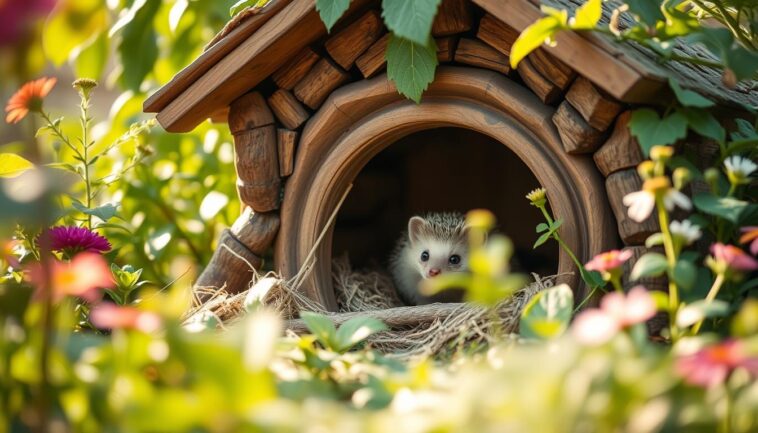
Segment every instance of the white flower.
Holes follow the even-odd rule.
[[[752,160],[736,155],[726,158],[724,162],[730,181],[740,184],[741,183],[746,183],[747,178],[758,169],[758,166]]]
[[[652,212],[655,206],[655,197],[653,193],[645,190],[641,190],[627,194],[623,198],[623,204],[629,207],[628,212],[628,216],[633,220],[637,222],[642,222],[648,218]]]
[[[677,206],[685,210],[691,210],[692,206],[690,199],[686,195],[679,191],[671,187],[666,193],[663,199],[665,207],[667,211],[672,211],[676,205]]]
[[[688,219],[683,221],[672,221],[670,224],[670,230],[672,235],[676,236],[685,241],[685,245],[689,245],[691,244],[702,236],[702,233],[700,227],[691,223]]]

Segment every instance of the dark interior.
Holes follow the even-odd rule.
[[[527,167],[516,155],[500,142],[477,132],[459,128],[436,128],[412,134],[391,145],[372,159],[359,174],[350,193],[338,215],[333,238],[333,256],[338,257],[347,253],[354,269],[382,267],[386,269],[387,260],[411,215],[433,211],[466,211],[476,208],[490,209],[498,218],[498,231],[509,236],[516,246],[516,266],[522,271],[548,275],[555,274],[558,266],[558,250],[554,242],[549,242],[533,251],[532,246],[536,239],[535,226],[543,221],[539,210],[531,206],[524,197],[530,190],[539,186],[538,181]]]

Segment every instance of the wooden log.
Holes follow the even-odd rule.
[[[211,259],[195,283],[195,287],[203,287],[224,288],[230,293],[238,293],[247,289],[253,277],[253,271],[261,268],[262,259],[254,254],[231,234],[228,229],[222,232],[218,245]]]
[[[493,70],[501,73],[506,74],[510,71],[509,61],[507,56],[478,40],[465,38],[460,40],[454,55],[455,61],[461,63]]]
[[[541,74],[557,86],[563,91],[573,82],[577,74],[573,69],[547,52],[543,48],[539,48],[532,52],[528,57],[532,65]]]
[[[596,151],[593,157],[597,167],[603,175],[607,177],[611,173],[624,169],[633,168],[643,161],[643,155],[639,144],[629,130],[628,125],[631,115],[631,111],[627,111],[618,116],[612,133],[608,140]]]
[[[539,73],[533,66],[529,58],[523,58],[516,69],[519,74],[527,86],[546,104],[552,104],[556,102],[560,99],[562,93],[561,89]]]
[[[357,58],[355,63],[365,78],[370,78],[383,70],[386,64],[385,54],[390,35],[389,33],[386,33],[373,44],[361,56]]]
[[[566,99],[584,118],[588,123],[596,129],[603,131],[607,129],[621,110],[622,106],[610,96],[596,87],[588,80],[583,77],[578,77],[574,82],[566,95]]]
[[[350,69],[355,60],[375,42],[381,35],[383,31],[383,27],[381,18],[378,12],[374,10],[370,10],[341,31],[328,39],[325,44],[326,50],[336,63],[345,69]]]
[[[439,7],[432,26],[432,35],[436,37],[439,36],[447,36],[465,32],[471,29],[473,21],[471,7],[468,0],[443,0]]]
[[[247,247],[250,251],[258,256],[264,256],[267,250],[272,244],[278,232],[280,221],[279,212],[269,212],[265,213],[252,211],[254,210],[246,206],[243,213],[239,216],[230,229],[231,234],[240,242]]]
[[[309,47],[307,47],[277,70],[271,77],[277,86],[283,89],[290,90],[310,71],[313,66],[321,57]]]
[[[277,139],[279,162],[279,171],[281,177],[286,177],[292,174],[294,167],[295,148],[297,139],[297,132],[281,128],[277,130]]]
[[[257,212],[268,212],[278,208],[280,195],[281,181],[279,174],[279,165],[277,153],[276,128],[272,125],[271,125],[239,133],[234,136],[236,156],[237,186],[241,201]]]
[[[251,92],[240,97],[232,103],[229,110],[228,123],[230,131],[234,134],[264,126],[274,124],[274,118],[262,95],[258,92]]]
[[[349,74],[336,65],[330,59],[322,58],[311,70],[294,88],[294,93],[297,98],[313,110],[317,109],[331,92],[349,79]]]
[[[623,197],[632,192],[641,190],[642,186],[642,182],[635,169],[630,169],[616,172],[607,177],[606,182],[606,189],[609,202],[616,219],[619,235],[626,245],[644,245],[645,240],[652,234],[659,231],[659,224],[653,215],[641,223],[634,221],[627,216],[627,208],[623,203]]]
[[[520,33],[502,22],[490,14],[485,14],[480,21],[477,33],[477,38],[485,42],[489,45],[503,54],[509,56],[513,45]]]
[[[597,130],[590,126],[572,106],[564,100],[559,106],[552,118],[553,122],[557,128],[562,141],[564,150],[570,154],[582,154],[594,152],[602,143],[604,133]]]
[[[457,45],[457,41],[458,41],[456,37],[446,37],[434,39],[436,43],[437,49],[437,58],[440,63],[452,62],[454,59],[455,50]]]
[[[310,115],[303,105],[295,98],[289,90],[279,89],[269,97],[268,102],[270,108],[274,113],[277,119],[288,129],[296,129],[306,121]]]

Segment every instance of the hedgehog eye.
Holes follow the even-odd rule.
[[[421,260],[424,262],[428,261],[430,256],[429,257],[429,252],[425,250],[421,254]]]
[[[460,255],[456,254],[449,256],[449,263],[455,265],[459,264],[461,260],[461,259]]]

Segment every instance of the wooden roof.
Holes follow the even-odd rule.
[[[158,122],[169,132],[184,132],[191,130],[204,120],[229,106],[231,102],[257,85],[303,48],[325,36],[327,32],[317,13],[314,0],[273,0],[263,8],[248,11],[232,20],[204,53],[145,101],[143,111],[157,113]],[[631,103],[660,102],[668,77],[675,77],[686,87],[693,89],[725,105],[758,105],[758,92],[751,91],[749,85],[741,84],[735,89],[727,89],[721,83],[719,72],[708,68],[672,62],[662,65],[655,62],[653,54],[638,45],[616,43],[603,35],[562,32],[557,36],[558,48],[548,48],[549,52],[619,100]],[[540,17],[539,0],[471,0],[471,1],[519,32]],[[350,20],[354,12],[370,4],[373,0],[353,0],[344,20]],[[542,0],[554,6],[575,9],[581,0]],[[707,57],[705,50],[691,46],[677,47],[682,54]],[[606,2],[604,19],[608,19],[614,2]]]

